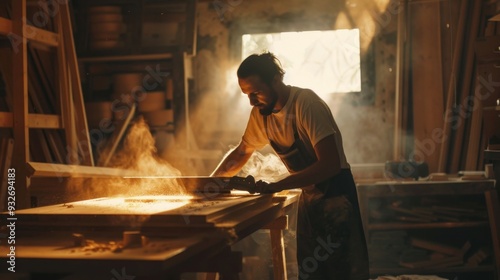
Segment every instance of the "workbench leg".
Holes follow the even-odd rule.
[[[286,260],[285,256],[284,245],[283,230],[288,228],[288,217],[289,216],[285,215],[278,218],[264,227],[266,229],[270,230],[273,264],[274,280],[287,280]]]
[[[493,247],[493,254],[497,277],[496,279],[500,279],[500,209],[498,195],[496,190],[485,191],[485,198],[488,211],[489,223],[491,232]]]
[[[270,231],[272,251],[273,258],[273,262],[274,280],[286,280],[287,278],[286,263],[285,258],[284,243],[283,234],[282,230],[278,229],[271,229]]]

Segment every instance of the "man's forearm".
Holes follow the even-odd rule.
[[[241,169],[251,156],[251,153],[247,153],[240,151],[237,147],[227,154],[214,171],[210,176],[235,176]]]

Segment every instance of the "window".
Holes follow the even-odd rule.
[[[243,59],[254,53],[261,53],[267,51],[273,52],[280,60],[285,71],[284,83],[312,89],[321,96],[333,93],[348,92],[361,92],[361,84],[360,55],[359,29],[351,29],[349,30],[319,31],[289,32],[260,34],[246,34],[242,36],[242,55]]]

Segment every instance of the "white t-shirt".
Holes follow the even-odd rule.
[[[344,153],[341,134],[330,110],[327,104],[317,95],[312,90],[295,87],[291,87],[290,95],[284,107],[278,112],[267,116],[267,135],[264,123],[264,118],[256,107],[253,107],[250,116],[242,141],[247,145],[256,149],[262,149],[265,145],[270,144],[269,139],[272,139],[274,143],[278,145],[280,149],[285,150],[294,143],[293,118],[295,121],[299,137],[305,145],[307,152],[314,156],[315,154],[313,147],[321,140],[328,136],[333,134],[340,158],[341,168],[350,168]],[[295,107],[291,104],[296,94],[298,94],[295,103]]]

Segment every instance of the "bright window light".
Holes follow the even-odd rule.
[[[350,30],[314,31],[256,34],[246,34],[242,36],[242,55],[243,59],[254,53],[261,53],[267,51],[274,53],[280,60],[285,71],[284,82],[291,85],[308,88],[323,96],[333,93],[350,92],[361,92],[360,50],[359,29]]]

